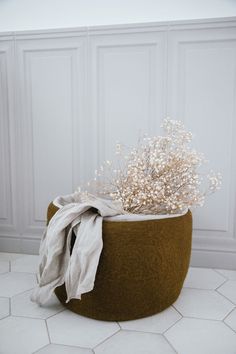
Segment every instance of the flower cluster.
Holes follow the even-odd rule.
[[[221,181],[221,176],[212,172],[205,176],[199,172],[199,168],[205,161],[203,155],[199,153],[190,147],[190,143],[192,139],[192,134],[186,131],[182,122],[165,119],[162,126],[165,134],[163,136],[147,137],[140,139],[138,146],[125,154],[125,150],[123,146],[117,143],[116,152],[119,158],[119,168],[114,169],[113,165],[110,161],[106,161],[95,174],[94,182],[100,193],[107,195],[114,199],[122,202],[124,210],[130,213],[155,214],[179,213],[191,207],[196,206],[203,205],[206,195],[214,192],[220,187]],[[202,185],[204,182],[204,176],[208,179],[208,186],[202,190]]]

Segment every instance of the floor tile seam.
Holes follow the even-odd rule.
[[[171,343],[167,337],[163,334],[163,336],[166,341],[174,351],[176,354],[181,354],[179,353],[178,353],[177,349],[173,346],[175,345]]]
[[[224,317],[223,321],[229,316],[230,316],[231,313],[235,310],[236,310],[236,307],[235,307]]]
[[[47,344],[45,345],[42,347],[41,347],[32,353],[32,354],[36,354],[41,350],[45,348],[49,345],[51,344]]]
[[[9,298],[9,314],[11,317],[12,313],[12,307],[11,298]]]
[[[181,317],[184,317],[180,311],[176,308],[174,304],[170,305],[175,309],[173,310],[176,310]]]
[[[44,320],[45,322],[47,333],[49,341],[49,344],[51,344],[51,339],[49,330],[48,325],[46,320]]]
[[[35,287],[28,289],[23,291],[23,292],[18,293],[10,297],[10,299],[11,299],[16,296],[22,295],[33,290],[34,288]]]
[[[35,289],[33,288],[35,287],[29,289],[22,291],[24,292],[17,293],[11,296],[4,296],[0,295],[0,297],[6,297],[10,299],[10,301],[13,297],[24,294],[25,293],[28,291]]]
[[[120,328],[115,332],[113,333],[109,336],[104,339],[99,343],[97,344],[93,347],[90,349],[94,350],[95,353],[96,349],[96,348],[106,342],[106,341],[114,336],[118,333],[122,331],[122,329]]]
[[[51,316],[45,318],[41,317],[34,317],[27,315],[21,315],[11,314],[11,316],[16,317],[21,317],[25,318],[34,319],[45,320],[45,321],[54,316],[66,310],[64,309],[62,309],[62,310],[52,315],[49,315]]]
[[[9,314],[5,316],[1,318],[0,317],[0,322],[5,319],[9,317],[11,317],[11,315]]]
[[[65,308],[64,308],[60,310],[54,314],[51,315],[45,318],[45,320],[47,320],[56,315],[57,315],[62,312],[66,310]]]
[[[226,282],[229,280],[225,280],[221,285],[216,288],[204,288],[189,286],[183,286],[183,289],[190,289],[199,290],[203,290],[216,291],[216,289],[217,289],[221,286]]]
[[[17,270],[19,271],[15,270],[12,270],[8,272],[11,273],[23,274],[21,273],[26,274],[36,274],[35,271],[30,271],[32,272],[28,271],[21,271]]]
[[[233,331],[236,336],[236,330],[235,330],[228,324],[224,321],[222,321],[227,327]]]
[[[230,280],[228,279],[226,279],[223,283],[216,288],[215,287],[215,291],[216,291],[226,283]]]
[[[32,319],[46,320],[50,318],[51,316],[44,318],[46,317],[33,317],[29,315],[21,315],[12,313],[11,316],[16,317],[20,317]],[[55,314],[57,314],[61,312],[63,311],[61,311],[57,313]]]
[[[225,295],[219,291],[217,289],[216,292],[221,295],[226,299],[231,302],[234,306],[235,307],[236,307],[236,303],[235,303]]]
[[[182,320],[183,319],[185,319],[185,318],[189,319],[202,320],[207,321],[222,322],[223,324],[224,320],[222,319],[218,319],[206,318],[200,317],[202,318],[198,317],[188,316],[183,316]],[[176,323],[180,321],[180,320],[176,322]],[[173,327],[175,324],[172,326]]]
[[[116,322],[120,329],[122,329],[121,324],[120,326],[120,322],[116,321]]]
[[[183,315],[182,318],[188,318],[195,319],[210,320],[222,322],[223,321],[225,317],[224,317],[221,319],[211,318],[207,317],[209,318],[203,317],[198,317],[186,315]]]
[[[215,268],[212,268],[212,270],[223,277],[227,280],[231,280],[225,275],[224,275],[219,271]],[[221,269],[224,270],[228,270],[226,269]]]
[[[194,290],[198,290],[203,291],[203,290],[213,293],[215,293],[221,297],[225,299],[229,302],[235,307],[236,305],[233,301],[228,298],[223,294],[220,292],[216,290],[200,289],[192,289]],[[176,307],[175,309],[177,310]],[[188,289],[190,289],[189,287]],[[173,304],[172,306],[174,306]]]
[[[165,332],[160,333],[147,331],[136,330],[126,329],[121,329],[121,331],[125,332],[129,332],[142,333],[155,335],[160,337],[164,338],[164,339],[177,354],[178,354],[175,347],[174,347],[172,343],[169,342],[169,341],[164,334]],[[176,322],[177,323],[179,320]]]
[[[9,269],[8,271],[4,271],[0,273],[0,275],[4,275],[5,274],[10,273]]]
[[[183,319],[183,317],[181,314],[181,318],[180,318],[173,324],[165,330],[162,334],[165,335],[165,333],[177,324],[177,323]]]
[[[121,328],[121,331],[124,332],[129,332],[142,333],[155,335],[159,336],[163,336],[164,334],[164,332],[156,332],[144,330],[131,329],[127,329]]]
[[[19,315],[11,314],[11,317],[21,318],[30,319],[43,321],[47,321],[46,320],[45,318],[33,317],[29,316]]]
[[[63,308],[61,311],[54,314],[50,316],[46,319],[45,318],[46,321],[59,314],[60,313],[64,312],[65,311],[70,311],[66,308]]]

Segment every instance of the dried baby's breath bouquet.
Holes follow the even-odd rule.
[[[189,208],[195,206],[202,206],[207,195],[220,188],[221,180],[221,175],[212,171],[208,174],[201,174],[198,169],[205,161],[203,155],[194,150],[190,145],[192,138],[192,134],[186,131],[182,122],[165,119],[162,126],[165,134],[163,136],[147,137],[143,137],[139,142],[137,147],[132,149],[127,152],[127,149],[120,144],[116,144],[116,153],[118,157],[118,168],[114,168],[113,162],[107,161],[95,172],[96,176],[90,185],[102,194],[122,202],[124,210],[130,213],[140,214],[167,214],[180,213]],[[204,179],[207,184],[203,189]]]

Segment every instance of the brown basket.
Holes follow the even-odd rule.
[[[184,216],[156,220],[136,221],[103,221],[103,247],[96,276],[94,289],[90,292],[82,295],[82,300],[72,299],[66,304],[66,291],[64,285],[56,288],[55,292],[58,298],[67,308],[76,313],[99,320],[116,321],[130,320],[149,316],[162,311],[171,305],[179,296],[188,269],[191,251],[192,229],[192,216],[189,210]],[[58,209],[51,203],[48,208],[48,222]]]

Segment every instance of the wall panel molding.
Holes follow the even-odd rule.
[[[14,97],[13,86],[14,86],[12,73],[13,71],[14,45],[11,36],[0,36],[0,169],[1,173],[0,192],[0,217],[1,231],[8,237],[14,236],[18,232],[17,227],[18,222],[16,212],[17,196],[15,174],[15,167],[16,163],[15,152],[15,142],[14,119]]]
[[[95,144],[98,148],[97,155],[94,164],[99,166],[103,160],[114,158],[114,146],[117,140],[132,147],[137,141],[137,139],[145,133],[152,135],[158,131],[159,124],[165,115],[166,104],[166,88],[165,84],[166,66],[166,33],[161,31],[156,33],[148,32],[136,34],[118,34],[111,36],[111,34],[95,35],[91,34],[89,39],[90,61],[90,75],[91,109],[90,116],[95,128],[93,133]]]
[[[198,250],[230,252],[236,250],[235,221],[235,179],[236,175],[235,158],[236,149],[234,135],[235,130],[236,74],[236,27],[216,29],[208,28],[194,29],[190,31],[172,31],[169,35],[169,52],[168,103],[169,115],[176,119],[182,119],[196,136],[196,145],[198,149],[205,152],[206,156],[211,162],[211,167],[222,172],[223,178],[222,189],[213,196],[208,197],[205,207],[194,212],[194,239],[193,248]]]
[[[58,38],[54,39],[46,38],[34,40],[17,40],[16,45],[18,67],[19,97],[19,118],[21,122],[21,144],[22,168],[20,172],[20,176],[22,187],[22,198],[23,202],[21,231],[24,236],[40,237],[45,224],[45,218],[47,205],[56,195],[71,193],[79,183],[84,169],[80,158],[82,153],[80,147],[82,132],[81,123],[84,118],[85,94],[86,48],[84,37],[73,37],[71,38]]]

